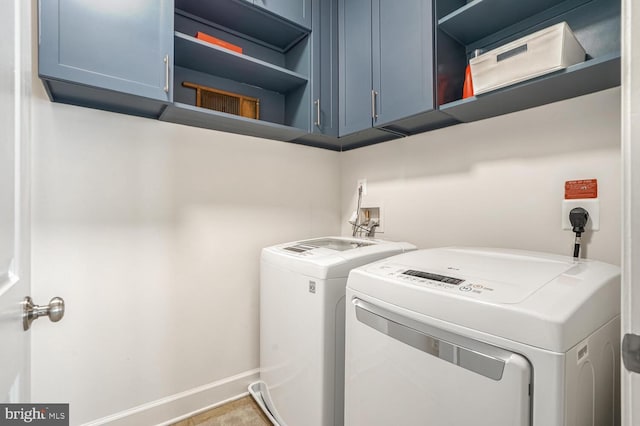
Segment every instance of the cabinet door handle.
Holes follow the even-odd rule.
[[[373,121],[377,121],[378,117],[377,108],[377,102],[378,92],[374,90],[372,90],[372,97],[371,95],[372,103],[372,118],[375,120]]]
[[[314,104],[316,107],[316,120],[314,124],[319,128],[321,127],[321,114],[320,99],[318,98],[315,102],[314,100]]]
[[[165,55],[164,59],[165,69],[165,85],[163,90],[167,93],[169,93],[169,55]]]

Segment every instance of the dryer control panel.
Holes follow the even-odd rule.
[[[380,265],[380,271],[386,275],[400,280],[406,283],[442,290],[449,290],[461,293],[467,293],[480,295],[486,292],[494,292],[499,285],[491,284],[486,281],[472,280],[458,276],[448,275],[427,271],[414,269],[400,268],[394,268],[389,265]]]
[[[557,280],[580,263],[563,257],[540,258],[525,252],[501,252],[450,248],[442,249],[421,250],[392,257],[363,267],[369,273],[400,283],[413,285],[451,295],[463,295],[481,301],[497,303],[519,303],[546,285]]]
[[[438,282],[455,285],[459,285],[466,280],[445,276],[441,275],[432,273],[415,270],[407,270],[401,274],[415,277],[422,278],[426,280],[436,281]]]
[[[491,280],[477,275],[471,275],[460,270],[443,271],[438,269],[419,268],[414,266],[410,267],[386,261],[382,261],[365,267],[370,274],[381,275],[392,281],[453,295],[469,297],[486,302],[501,303],[517,303],[527,296],[531,290],[514,283]]]

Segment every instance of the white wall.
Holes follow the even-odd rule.
[[[339,232],[339,153],[290,144],[199,129],[49,102],[39,81],[34,81],[33,112],[33,231],[33,296],[37,303],[45,303],[55,294],[64,298],[68,307],[64,320],[54,325],[42,319],[33,330],[33,401],[70,402],[72,424],[81,424],[186,391],[200,394],[158,414],[168,420],[180,410],[200,408],[245,391],[259,364],[258,291],[260,248],[279,242]],[[158,417],[127,418],[122,424],[154,424]],[[221,379],[223,391],[214,392]]]
[[[597,178],[599,187],[601,230],[583,238],[583,252],[586,256],[620,265],[620,89],[616,88],[597,93],[529,110],[468,124],[464,124],[347,152],[341,154],[341,179],[342,233],[350,233],[350,227],[346,223],[355,207],[357,179],[366,178],[368,182],[368,194],[363,199],[363,206],[383,205],[384,238],[410,241],[421,247],[464,245],[523,248],[572,255],[573,233],[559,229],[565,180]]]
[[[339,232],[350,233],[346,221],[355,204],[356,179],[368,178],[367,205],[382,203],[385,215],[385,238],[411,241],[422,247],[460,244],[511,247],[569,253],[573,235],[558,228],[564,180],[596,177],[600,182],[601,230],[587,240],[588,256],[619,264],[620,168],[619,89],[612,90],[490,120],[445,129],[340,154],[283,143],[192,128],[49,102],[39,82],[34,80],[33,114],[33,296],[39,304],[58,294],[67,300],[67,317],[56,325],[44,321],[33,329],[33,401],[71,402],[72,424],[88,422],[138,407],[149,408],[172,396],[183,403],[170,405],[160,414],[166,419],[240,392],[258,368],[258,258],[260,248],[276,242]],[[125,417],[123,425],[144,418]]]
[[[618,89],[475,123],[453,127],[340,154],[295,145],[192,128],[89,109],[51,103],[35,77],[32,116],[33,297],[39,304],[58,294],[67,301],[66,319],[55,325],[42,319],[32,331],[33,359],[32,401],[71,403],[71,424],[112,422],[122,424],[153,424],[238,394],[255,375],[258,364],[258,260],[260,247],[288,240],[350,231],[346,222],[355,205],[356,179],[368,178],[367,205],[382,204],[385,215],[385,238],[411,241],[422,247],[460,244],[511,247],[569,253],[573,235],[558,228],[564,180],[596,177],[600,182],[601,230],[587,240],[587,256],[615,263],[620,263],[620,114]]]

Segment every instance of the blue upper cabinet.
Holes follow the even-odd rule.
[[[177,123],[340,150],[349,149],[464,122],[480,120],[617,86],[620,82],[620,0],[243,0],[39,0],[39,75],[52,101],[154,118]],[[475,96],[461,98],[468,57],[477,49],[488,51],[559,22],[567,22],[587,53],[584,61],[561,70]],[[219,93],[255,99],[256,114],[241,117],[234,111],[200,103],[194,84]],[[199,32],[217,38],[205,42]]]
[[[372,26],[373,42],[372,60],[374,65],[372,69],[374,94],[374,126],[384,126],[396,121],[434,108],[433,51],[433,9],[431,0],[404,0],[401,8],[396,0],[379,0],[374,3],[373,14],[373,22],[381,24]]]
[[[338,33],[337,24],[337,0],[323,0],[313,2],[312,61],[312,97],[313,101],[312,110],[312,132],[337,137],[338,133],[338,46],[337,37]]]
[[[312,24],[311,19],[311,0],[253,0],[254,5],[261,7],[275,14],[298,24],[305,28],[310,29]],[[315,0],[322,2],[323,0]]]
[[[52,100],[147,116],[158,116],[163,105],[171,101],[173,54],[173,21],[174,9],[173,0],[119,0],[101,1],[39,0],[39,75],[43,80]]]
[[[364,130],[372,126],[373,108],[372,57],[372,0],[339,0],[339,79],[340,83],[339,92],[339,134],[342,136]]]
[[[432,0],[404,0],[401,6],[394,0],[339,0],[339,71],[340,91],[339,95],[340,137],[373,127],[384,127],[398,120],[434,109],[433,76],[433,30],[434,24]]]

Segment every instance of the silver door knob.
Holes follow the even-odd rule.
[[[28,296],[24,298],[23,319],[23,328],[25,331],[29,329],[34,320],[42,316],[48,316],[51,322],[58,322],[63,318],[65,309],[64,300],[59,297],[52,298],[49,304],[44,306],[34,305],[31,298]]]

